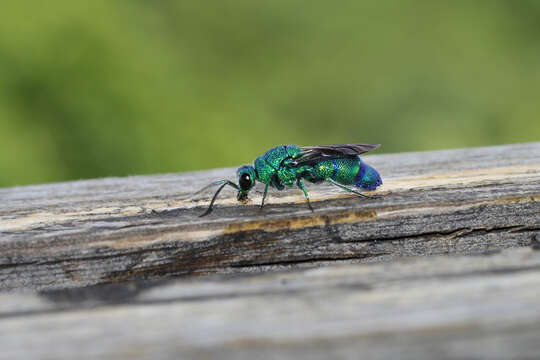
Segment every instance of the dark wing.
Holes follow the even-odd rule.
[[[365,153],[374,149],[378,148],[381,144],[338,144],[336,145],[310,146],[301,147],[303,152],[299,158],[296,158],[294,162],[296,166],[317,162],[323,160],[327,160],[346,157],[351,157]]]

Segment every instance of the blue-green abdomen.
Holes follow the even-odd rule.
[[[314,166],[312,172],[311,181],[323,180],[329,178],[344,185],[353,185],[367,189],[373,190],[383,183],[380,176],[376,170],[362,161],[359,156],[355,157],[349,157],[337,159],[321,161]]]

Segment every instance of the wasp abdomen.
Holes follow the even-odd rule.
[[[360,159],[361,164],[354,183],[355,186],[364,188],[370,190],[374,190],[382,184],[382,180],[378,172],[374,168],[367,164],[362,162]]]
[[[358,157],[347,157],[329,160],[325,160],[318,163],[313,167],[312,176],[315,180],[331,179],[344,185],[353,185],[367,189],[373,190],[383,183],[377,171],[372,167],[365,163]]]

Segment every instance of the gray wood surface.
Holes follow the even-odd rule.
[[[183,280],[151,281],[36,292],[0,294],[0,359],[332,359],[537,359],[540,349],[540,241],[534,240],[531,247],[503,250],[480,256],[437,256],[412,258],[369,264],[348,264],[276,273],[199,277]]]
[[[328,184],[308,186],[315,212],[308,211],[301,191],[292,188],[281,192],[271,190],[267,205],[261,212],[256,206],[261,200],[261,187],[251,194],[252,204],[238,204],[232,190],[224,190],[212,215],[199,219],[213,194],[213,190],[193,200],[187,196],[213,180],[224,178],[234,179],[235,169],[225,169],[179,174],[102,179],[0,189],[0,290],[28,289],[41,290],[66,288],[144,279],[164,279],[169,277],[219,273],[260,272],[340,263],[369,262],[398,259],[405,256],[484,253],[504,248],[528,246],[540,228],[540,142],[481,148],[414,153],[371,155],[363,158],[380,171],[385,184],[375,193],[382,197],[372,200],[360,199]]]

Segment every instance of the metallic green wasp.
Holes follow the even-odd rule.
[[[281,191],[286,186],[296,185],[303,191],[309,208],[313,211],[303,180],[315,183],[327,181],[343,189],[363,197],[369,197],[345,185],[352,185],[356,187],[371,190],[376,189],[382,182],[380,175],[375,169],[362,161],[359,155],[379,147],[379,145],[365,144],[341,144],[337,145],[315,146],[300,147],[296,145],[283,145],[272,148],[255,160],[254,165],[244,165],[237,169],[238,184],[228,180],[220,180],[212,183],[199,191],[203,191],[212,185],[221,185],[213,197],[207,210],[201,216],[208,215],[212,211],[214,203],[218,195],[225,186],[229,185],[238,191],[237,197],[238,201],[245,201],[249,192],[258,180],[265,185],[261,206],[263,208],[269,185]]]

